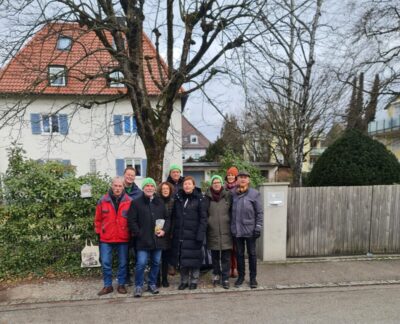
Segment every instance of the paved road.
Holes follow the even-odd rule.
[[[0,307],[0,324],[7,323],[146,323],[230,323],[344,323],[400,323],[400,285],[380,286],[308,289],[271,290],[206,294],[193,294],[151,297],[142,299],[124,298],[120,299],[65,302],[9,306]]]

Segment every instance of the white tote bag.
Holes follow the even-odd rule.
[[[82,249],[81,254],[81,267],[100,267],[101,265],[99,261],[100,252],[99,251],[99,246],[95,245],[94,246],[90,240],[90,245],[88,245],[88,241],[86,239],[86,243],[84,248]]]

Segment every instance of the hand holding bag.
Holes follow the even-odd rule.
[[[82,249],[81,254],[81,267],[100,267],[101,265],[99,261],[100,252],[99,251],[99,246],[97,245],[93,245],[93,244],[90,240],[90,245],[88,245],[88,240],[86,240],[86,243],[84,248]]]

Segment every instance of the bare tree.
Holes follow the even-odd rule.
[[[339,93],[335,86],[334,77],[324,69],[323,64],[317,65],[316,45],[319,40],[317,34],[321,27],[320,18],[322,12],[323,0],[297,0],[279,1],[269,1],[265,13],[259,17],[269,33],[263,33],[260,39],[255,40],[252,44],[256,50],[247,48],[247,58],[245,62],[257,76],[252,79],[253,94],[249,100],[247,117],[255,123],[262,121],[262,126],[268,133],[263,140],[268,140],[272,154],[283,159],[282,163],[293,169],[293,185],[301,186],[301,176],[303,159],[307,152],[304,151],[305,143],[312,137],[318,137],[325,127],[327,113],[337,100]]]
[[[127,91],[119,96],[106,100],[119,100],[126,97],[131,104],[137,127],[138,134],[144,145],[148,161],[148,175],[161,181],[164,155],[174,102],[201,88],[218,73],[225,72],[220,62],[225,54],[257,36],[260,30],[255,34],[251,34],[254,18],[264,5],[264,1],[244,0],[220,1],[216,0],[199,0],[195,1],[171,0],[162,1],[128,0],[113,1],[105,0],[76,1],[70,0],[33,1],[29,0],[16,3],[4,1],[1,6],[11,14],[12,9],[18,17],[28,13],[34,14],[37,18],[24,34],[26,40],[41,26],[50,22],[77,22],[82,27],[94,33],[104,48],[112,58],[114,71],[123,72],[123,80],[117,80],[126,86]],[[155,56],[144,56],[143,49],[145,27],[153,24],[152,35],[156,51]],[[145,69],[149,71],[152,81],[159,90],[154,105],[146,87]],[[16,42],[9,46],[10,53],[14,53],[21,46],[21,42]],[[105,76],[96,74],[83,76],[87,80]],[[90,108],[98,102],[79,103],[86,108]],[[163,56],[167,57],[164,63]],[[10,115],[2,117],[7,119]]]

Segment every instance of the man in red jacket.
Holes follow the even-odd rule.
[[[104,286],[97,295],[101,296],[113,292],[112,279],[112,255],[113,249],[117,250],[118,256],[118,286],[117,291],[122,294],[128,293],[125,287],[127,272],[127,266],[128,244],[130,236],[127,220],[127,213],[130,207],[131,199],[124,191],[124,183],[122,178],[117,177],[112,180],[111,190],[100,199],[97,205],[95,219],[94,223],[95,227],[95,232],[99,235],[100,245],[100,253],[103,275]]]

